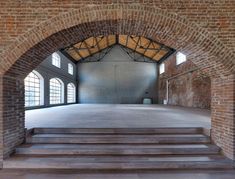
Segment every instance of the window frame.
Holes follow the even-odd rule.
[[[76,103],[76,85],[75,87],[74,83],[70,82],[72,83],[68,83],[67,86],[67,102],[68,104],[72,103]],[[69,101],[70,94],[69,93],[69,86],[70,84],[73,88],[72,91],[73,89],[72,93],[73,91],[73,101]]]
[[[55,78],[51,78],[49,81],[49,105],[55,105],[64,104],[64,84],[62,80],[60,78],[54,77]],[[53,104],[51,98],[53,97],[52,94],[54,94],[54,98],[57,93],[58,95],[58,91],[57,91],[53,93],[51,91],[53,86],[54,88],[58,87],[56,85],[52,86],[51,84],[53,79],[54,80],[55,80],[59,82],[60,86],[60,93],[59,91],[60,97],[60,102],[58,103],[56,102],[55,104],[53,101]],[[52,100],[55,101],[57,100]]]
[[[55,51],[52,55],[52,65],[58,68],[61,68],[61,59],[60,55],[56,52]]]
[[[25,94],[24,96],[25,100],[25,107],[34,107],[43,106],[44,104],[44,79],[43,77],[40,73],[35,70],[34,70],[28,74],[25,78],[24,80]],[[26,87],[27,80],[26,82],[27,76],[28,78],[31,73],[32,73],[38,78],[39,82],[39,88],[38,86],[39,90],[38,89],[39,93],[38,91],[39,95],[39,104],[35,105],[26,105],[26,99],[27,98],[26,93],[31,91],[26,91],[26,89],[32,87],[32,86],[31,85],[27,86]],[[34,90],[35,88],[35,86],[33,86]],[[31,101],[29,100],[27,100],[27,101]],[[34,97],[35,99],[35,94]],[[35,82],[35,80],[33,81]],[[35,83],[33,84],[35,85]]]
[[[74,73],[74,68],[72,64],[70,63],[68,63],[68,73],[71,75],[75,74]]]

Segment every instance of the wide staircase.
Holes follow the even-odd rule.
[[[88,171],[92,170],[97,171],[118,171],[141,170],[186,169],[232,169],[232,162],[220,153],[220,148],[211,143],[210,137],[204,134],[202,128],[161,128],[157,129],[151,128],[97,128],[92,129],[64,128],[34,128],[28,135],[25,143],[16,148],[15,154],[8,159],[4,161],[4,168],[11,169],[46,169],[65,170]]]

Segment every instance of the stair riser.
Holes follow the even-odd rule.
[[[140,163],[86,163],[74,164],[70,163],[66,164],[51,163],[44,163],[36,164],[38,163],[18,162],[4,162],[3,167],[5,169],[54,169],[67,170],[65,169],[72,170],[98,170],[103,171],[118,170],[122,171],[135,170],[162,170],[167,169],[165,170],[174,169],[227,169],[233,169],[232,165],[228,165],[228,163],[224,162],[197,162],[193,161],[195,162],[162,162]]]
[[[35,128],[34,130],[34,134],[128,134],[126,135],[131,134],[199,134],[203,133],[203,129],[201,128],[161,128],[157,129],[141,128],[122,128],[116,129],[118,128],[112,129],[113,128],[107,129],[108,128],[104,129],[100,128],[91,129],[67,128]]]
[[[74,149],[75,150],[69,149],[18,149],[20,148],[16,149],[16,154],[23,155],[176,155],[180,154],[185,155],[197,155],[202,154],[200,155],[209,154],[217,154],[219,153],[219,149],[194,149],[196,148],[188,149],[152,149],[132,150],[117,150],[113,149],[109,150],[105,149],[99,150],[86,149],[82,150],[78,150]]]
[[[136,139],[130,138],[131,139],[125,138],[117,138],[119,139],[111,138],[88,138],[84,139],[80,138],[71,138],[73,137],[67,138],[62,138],[50,137],[52,138],[44,137],[46,138],[40,137],[36,137],[38,138],[28,138],[26,143],[30,143],[34,144],[38,143],[53,144],[184,144],[191,144],[210,143],[210,139],[206,137],[196,138],[182,138],[178,137],[174,138],[145,138],[140,139],[134,138]]]

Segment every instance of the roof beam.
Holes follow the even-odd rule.
[[[101,51],[98,40],[97,41],[97,37],[93,37],[95,38],[95,40],[98,50],[97,54],[98,53]],[[98,58],[100,59],[100,53]],[[102,37],[101,36],[101,38],[102,38]]]
[[[96,37],[95,38],[96,45],[98,49],[98,52],[101,50],[99,44],[99,43]]]
[[[143,53],[144,56],[146,52],[148,49],[149,51],[149,47],[152,43],[152,42],[150,39],[149,42]]]
[[[75,47],[73,47],[73,48],[77,54],[81,59],[85,58],[80,54],[79,49],[78,49]]]
[[[119,35],[116,34],[115,36],[116,44],[119,44]]]
[[[163,47],[163,46],[162,44],[158,50],[156,50],[156,51],[150,58],[152,59],[160,52]]]
[[[106,48],[110,45],[109,43],[108,36],[104,37],[106,38],[107,47]]]
[[[86,44],[86,40],[83,41],[83,42],[85,45],[89,53],[89,56],[92,56],[92,53],[89,48],[87,42]],[[93,36],[93,38],[94,38],[94,37]]]
[[[136,52],[136,50],[138,46],[139,40],[140,42],[140,36],[138,36],[138,41],[137,39],[136,45],[134,49],[134,52]],[[134,54],[134,60],[135,58],[135,53]],[[134,42],[136,41],[134,40],[133,40]]]
[[[140,40],[140,36],[138,36],[138,41],[137,39],[136,45],[134,50],[135,52],[138,46],[138,44]],[[133,40],[134,42],[136,41],[134,40]]]
[[[126,41],[126,46],[127,48],[129,38],[128,34],[127,36]]]

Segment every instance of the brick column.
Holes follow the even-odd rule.
[[[2,160],[10,155],[14,150],[15,146],[16,146],[22,143],[24,139],[24,123],[25,119],[24,100],[24,83],[23,79],[18,79],[14,77],[8,76],[0,76],[0,110],[1,114],[0,119],[0,138],[0,156],[1,163],[2,165]]]
[[[0,76],[0,168],[2,168],[3,160],[3,95],[2,91],[3,87],[2,82],[3,82],[3,78],[4,77]]]
[[[211,105],[212,119],[212,139],[217,145],[221,147],[224,154],[231,159],[235,160],[235,75],[231,75],[224,78],[220,78],[212,79],[212,85],[211,83],[212,93],[212,101]]]

